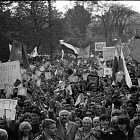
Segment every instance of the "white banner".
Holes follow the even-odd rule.
[[[95,51],[103,51],[103,48],[106,47],[106,42],[95,42]]]
[[[0,66],[0,89],[4,89],[4,84],[8,84],[13,85],[15,83],[16,79],[19,79],[21,81],[20,65],[20,62],[18,61],[13,61],[11,62],[1,63]]]

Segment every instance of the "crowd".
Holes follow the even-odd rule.
[[[30,70],[24,71],[22,80],[23,86],[27,88],[27,92],[26,96],[19,96],[17,92],[17,88],[14,88],[13,94],[7,97],[5,92],[1,88],[0,95],[1,98],[9,98],[18,100],[16,108],[16,115],[15,120],[8,120],[4,115],[0,120],[0,140],[133,140],[140,140],[140,90],[138,85],[134,85],[130,88],[126,85],[124,81],[118,82],[113,86],[111,76],[98,76],[98,72],[101,68],[101,65],[112,68],[112,60],[102,64],[98,62],[97,56],[84,59],[79,59],[69,56],[62,58],[57,56],[53,62],[51,62],[48,56],[42,57],[31,58],[29,59],[30,65]],[[133,63],[126,62],[128,67],[135,67],[135,69],[132,68],[128,71],[133,73],[133,79],[137,79],[136,75],[139,67]],[[45,77],[45,72],[51,73],[50,79]],[[70,77],[74,77],[75,79],[70,80]],[[39,70],[38,75],[35,73]]]

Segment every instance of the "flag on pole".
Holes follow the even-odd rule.
[[[73,94],[72,91],[70,83],[66,88],[66,90],[70,96],[71,95]]]
[[[22,46],[22,56],[23,64],[23,68],[27,69],[31,68],[30,67],[27,55],[25,48],[26,47],[23,43]]]
[[[131,88],[132,86],[132,82],[127,68],[126,65],[124,58],[123,51],[121,47],[121,57],[123,64],[123,71],[125,74],[125,81],[128,87]]]
[[[30,55],[32,56],[30,57],[34,57],[38,56],[37,47],[35,47],[33,51],[32,51]]]
[[[73,54],[77,56],[78,54],[77,49],[76,51],[75,47],[70,44],[66,43],[62,40],[60,40],[60,42],[62,49],[65,53]]]
[[[76,106],[81,103],[84,103],[84,97],[83,93],[80,93],[78,97],[77,98],[76,103],[75,101],[75,106]]]
[[[64,50],[62,48],[62,61],[64,58]]]
[[[9,59],[10,60],[14,61],[19,60],[21,63],[22,61],[22,46],[21,42],[17,41],[18,40],[13,40],[13,42],[10,54]]]
[[[116,46],[115,54],[114,55],[114,59],[112,71],[112,83],[115,84],[116,78],[116,74],[118,71],[119,60],[119,56],[120,56],[118,48]]]

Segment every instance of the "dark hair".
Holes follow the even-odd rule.
[[[45,128],[49,128],[50,126],[51,125],[57,122],[51,119],[45,119],[44,121],[43,119],[42,126],[43,130]]]
[[[110,120],[109,121],[111,120],[111,116],[107,114],[103,114],[99,117],[99,121],[104,120],[102,121],[106,120]]]
[[[130,102],[131,103],[133,108],[136,109],[137,108],[136,103],[134,100],[130,99],[127,103],[127,106]]]
[[[130,120],[126,115],[122,114],[123,115],[118,116],[118,124],[126,124],[128,126],[126,128],[127,130],[130,129]]]

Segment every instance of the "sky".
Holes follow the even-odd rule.
[[[59,9],[61,11],[65,11],[65,7],[67,7],[72,8],[73,2],[68,1],[70,0],[65,1],[63,0],[56,0],[56,5],[58,10]],[[135,11],[140,13],[140,1],[135,1],[131,0],[133,1],[117,1],[118,4],[118,2],[124,4],[125,4],[129,6],[130,6],[134,7],[131,9],[135,10]]]

